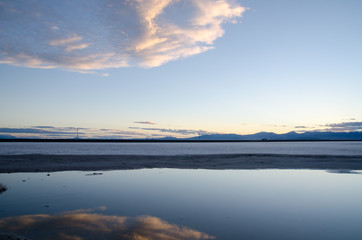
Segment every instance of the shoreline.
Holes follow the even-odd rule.
[[[362,155],[353,155],[349,156],[335,155],[301,155],[279,154],[227,154],[205,155],[163,155],[159,156],[155,155],[57,155],[35,154],[27,154],[23,155],[0,155],[0,173],[29,172],[44,172],[67,171],[77,170],[82,171],[121,170],[161,168],[196,169],[212,169],[216,170],[239,169],[300,169],[341,170],[362,170]]]
[[[166,140],[158,139],[35,139],[17,138],[15,139],[0,139],[0,142],[66,142],[77,143],[75,142],[85,143],[89,142],[94,143],[111,143],[115,142],[122,143],[181,143],[205,143],[240,142],[297,142],[362,142],[362,139],[326,139],[322,140],[318,139],[306,139],[284,140],[272,140],[268,139],[264,140],[261,139],[257,140],[205,140],[199,139],[201,140],[179,139]]]

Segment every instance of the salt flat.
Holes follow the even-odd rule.
[[[335,155],[301,155],[279,154],[227,154],[205,155],[178,155],[174,156],[156,155],[56,155],[34,154],[27,154],[23,155],[0,155],[0,173],[11,172],[41,172],[73,170],[112,170],[133,169],[156,168],[202,169],[334,169],[357,170],[362,170],[362,156],[358,155],[353,156]]]

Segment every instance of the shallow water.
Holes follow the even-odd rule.
[[[362,141],[354,142],[240,142],[192,143],[86,143],[82,142],[62,143],[55,143],[47,142],[43,143],[19,142],[14,143],[4,142],[0,142],[0,155],[29,154],[68,154],[91,155],[181,155],[204,154],[292,154],[315,155],[362,155]]]
[[[22,173],[0,174],[0,182],[6,185],[9,189],[0,195],[0,219],[0,229],[14,232],[34,239],[68,239],[65,237],[87,234],[85,239],[111,239],[115,234],[120,239],[137,239],[134,237],[126,238],[124,234],[131,236],[141,235],[150,239],[166,239],[172,235],[176,239],[235,239],[359,239],[362,233],[360,226],[362,219],[362,172],[329,172],[317,170],[191,170],[169,169],[143,169],[145,170],[107,171],[97,173],[76,171],[48,173]],[[68,233],[67,224],[80,229]],[[39,228],[46,232],[41,238]]]

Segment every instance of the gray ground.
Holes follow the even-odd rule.
[[[0,173],[15,172],[43,172],[73,170],[90,170],[88,171],[105,170],[137,169],[150,168],[168,168],[191,169],[327,169],[362,170],[362,156],[343,156],[321,155],[306,155],[250,154],[200,155],[160,156],[124,155],[45,155],[32,154],[28,155],[0,155]]]

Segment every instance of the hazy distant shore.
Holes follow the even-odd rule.
[[[175,139],[170,140],[154,139],[26,139],[17,138],[13,139],[0,139],[0,142],[68,142],[72,143],[76,142],[80,142],[89,143],[87,142],[96,143],[110,143],[114,142],[123,143],[180,143],[198,143],[196,142],[204,143],[215,142],[213,143],[228,142],[361,142],[362,139],[298,139],[270,140],[272,139],[264,140],[251,140],[253,139],[245,140],[221,139],[217,140],[217,139]]]
[[[186,155],[166,156],[144,155],[57,155],[28,154],[24,155],[0,155],[0,173],[21,172],[45,172],[75,170],[93,171],[106,170],[122,170],[133,169],[156,168],[202,169],[303,169],[327,169],[362,170],[362,156],[310,155],[265,154],[228,154],[206,155]]]

